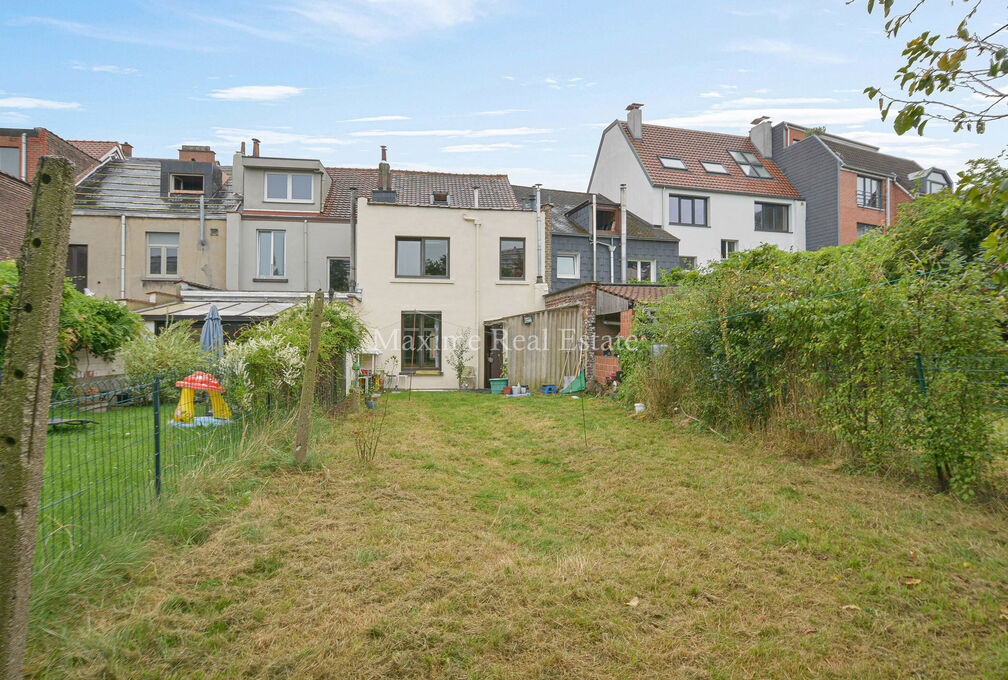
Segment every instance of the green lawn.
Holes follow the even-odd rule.
[[[749,442],[729,443],[664,422],[637,420],[605,400],[536,396],[515,400],[472,394],[414,394],[393,396],[379,455],[371,466],[357,461],[352,438],[375,414],[357,414],[317,428],[312,464],[303,470],[277,463],[286,454],[287,432],[276,432],[202,488],[208,515],[198,541],[154,540],[141,564],[100,591],[72,593],[34,622],[28,665],[29,677],[132,678],[1008,678],[1008,516],[886,480],[846,475],[828,461],[794,462]],[[588,448],[581,428],[583,404],[587,410]]]

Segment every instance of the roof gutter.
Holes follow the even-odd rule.
[[[22,133],[21,138],[20,176],[21,181],[26,181],[27,163],[27,133]]]
[[[541,202],[541,184],[534,184],[536,200],[537,247],[537,276],[536,283],[543,283],[543,218]]]

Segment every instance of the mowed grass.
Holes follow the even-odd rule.
[[[824,461],[796,462],[746,442],[729,443],[664,422],[636,420],[609,401],[536,396],[517,400],[470,394],[414,394],[393,396],[377,460],[371,466],[357,461],[351,435],[375,415],[356,414],[317,430],[312,464],[303,470],[278,462],[279,444],[245,461],[254,484],[216,485],[219,512],[197,543],[154,541],[148,563],[101,593],[75,593],[35,625],[27,663],[30,677],[128,678],[1008,678],[1008,516],[888,481],[844,474]],[[586,409],[588,447],[582,431],[582,404]]]

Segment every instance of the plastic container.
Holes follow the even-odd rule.
[[[508,383],[508,378],[491,378],[489,379],[491,394],[496,395],[500,395],[503,389]]]

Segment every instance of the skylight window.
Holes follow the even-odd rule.
[[[748,152],[729,151],[729,153],[739,166],[743,173],[748,177],[771,178],[773,176],[769,173],[755,154]]]
[[[720,174],[730,174],[726,168],[723,164],[715,162],[701,161],[701,164],[705,170],[709,173]]]
[[[431,194],[431,204],[436,205],[448,205],[449,201],[449,195],[447,191],[436,191]]]
[[[659,159],[663,166],[668,169],[683,170],[687,169],[683,161],[680,158],[664,157],[659,156]]]

